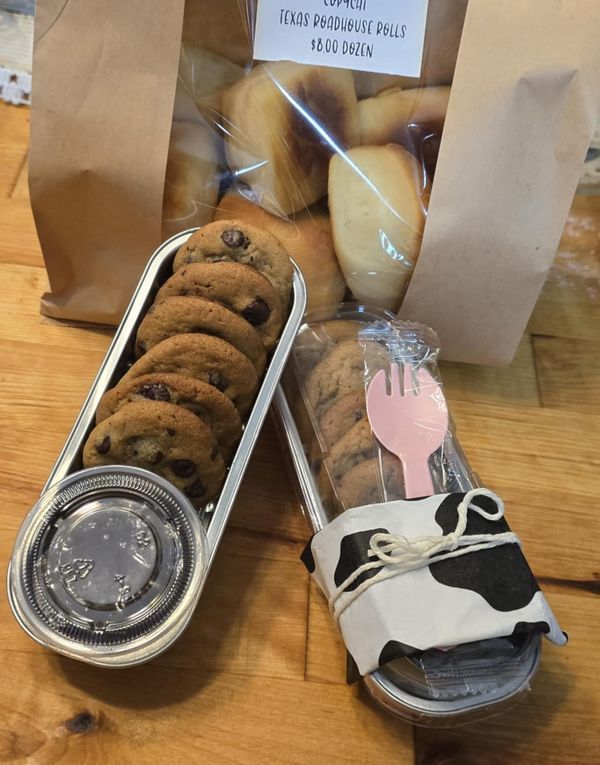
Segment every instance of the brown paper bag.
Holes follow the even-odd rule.
[[[38,0],[35,26],[30,167],[30,193],[37,229],[42,245],[52,292],[42,298],[42,311],[51,317],[117,324],[148,257],[161,241],[161,209],[181,35],[184,0],[156,0],[151,5],[143,0],[87,0],[65,4],[63,0]]]
[[[433,326],[439,334],[445,359],[503,365],[511,361],[554,257],[596,123],[600,101],[600,2],[596,0],[545,0],[470,0],[446,120],[420,255],[399,315]]]

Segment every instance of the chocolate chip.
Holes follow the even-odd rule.
[[[185,490],[185,494],[192,498],[200,497],[204,495],[206,491],[206,489],[202,482],[199,480],[188,486]]]
[[[111,445],[111,441],[110,436],[106,436],[100,443],[95,444],[95,448],[98,454],[106,454],[110,449]]]
[[[238,229],[227,229],[221,233],[221,239],[227,247],[234,249],[248,246],[249,242],[243,232]]]
[[[169,436],[174,437],[176,433],[175,429],[167,428],[166,431]]]
[[[148,463],[152,465],[156,465],[162,461],[164,455],[159,449],[152,458],[148,460]]]
[[[220,373],[215,371],[216,372],[210,372],[208,376],[208,383],[222,392],[225,389],[226,385]]]
[[[355,422],[359,422],[363,417],[363,413],[361,410],[357,410],[354,412],[354,416]]]
[[[171,468],[175,474],[180,477],[188,477],[192,475],[196,468],[195,463],[190,460],[184,459],[177,460],[173,460],[171,463]]]
[[[248,322],[254,326],[262,324],[267,321],[272,311],[266,303],[266,302],[259,298],[256,298],[255,300],[244,308],[241,314]]]
[[[171,396],[170,389],[165,384],[159,383],[153,383],[151,384],[145,384],[139,387],[136,391],[142,397],[153,400],[171,402]]]

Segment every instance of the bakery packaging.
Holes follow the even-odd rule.
[[[599,4],[594,0],[548,0],[541,9],[537,0],[421,0],[338,3],[292,1],[282,8],[273,0],[177,0],[155,4],[87,1],[84,5],[39,0],[36,18],[30,170],[31,201],[50,280],[50,291],[42,299],[42,313],[59,319],[117,324],[148,256],[165,236],[230,218],[260,226],[284,243],[306,277],[310,310],[351,298],[436,327],[447,359],[504,365],[511,360],[554,255],[595,124],[600,91]]]

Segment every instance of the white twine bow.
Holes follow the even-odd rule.
[[[442,536],[426,536],[409,539],[404,536],[385,533],[376,533],[371,537],[368,557],[377,559],[361,565],[332,593],[329,599],[329,606],[335,619],[339,619],[344,610],[366,590],[378,582],[455,557],[507,544],[521,544],[519,539],[513,532],[505,532],[498,534],[479,534],[463,535],[467,525],[467,514],[470,509],[490,521],[497,521],[504,516],[504,504],[500,497],[485,488],[478,488],[467,492],[457,508],[458,520],[454,531]],[[496,505],[496,513],[491,513],[474,504],[473,499],[479,496],[492,498]],[[349,593],[344,591],[364,573],[381,567],[380,572],[362,582],[356,589]],[[339,599],[344,593],[348,595],[340,605]]]

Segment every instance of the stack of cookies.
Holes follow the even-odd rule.
[[[310,461],[315,471],[322,500],[329,510],[340,511],[363,505],[403,497],[403,480],[401,462],[381,446],[373,434],[367,417],[365,391],[369,378],[379,369],[389,365],[388,350],[376,342],[357,337],[363,323],[350,320],[331,320],[314,324],[302,333],[298,340],[294,354],[304,393],[305,404],[308,409],[309,418],[296,417],[297,421],[310,423],[310,431],[303,434],[305,443],[309,445]]]
[[[290,304],[293,268],[287,252],[276,238],[262,229],[236,221],[213,222],[195,233],[174,257],[173,274],[158,291],[154,302],[138,326],[135,347],[135,360],[116,386],[103,395],[96,413],[96,425],[84,446],[83,467],[112,464],[128,464],[159,473],[185,493],[196,507],[202,507],[216,497],[221,487],[267,363],[267,358],[277,341]]]

